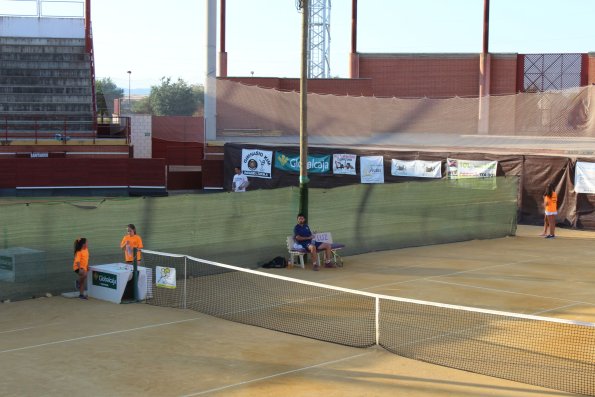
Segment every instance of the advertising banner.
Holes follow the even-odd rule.
[[[361,183],[384,183],[384,173],[383,156],[361,156],[360,159],[360,165]]]
[[[337,174],[356,175],[356,161],[357,155],[353,154],[333,154],[333,174]]]
[[[395,176],[408,177],[437,178],[442,178],[441,169],[441,161],[431,161],[415,160],[407,161],[395,159],[392,159],[391,166],[391,175]]]
[[[93,271],[92,282],[93,285],[112,289],[117,289],[117,275],[98,271]]]
[[[473,160],[467,160],[453,159],[447,158],[448,172],[448,179],[455,179],[478,178],[492,178],[496,176],[497,165],[497,161]]]
[[[175,268],[156,266],[156,286],[161,288],[176,289],[176,270]]]
[[[584,162],[576,161],[575,174],[574,188],[576,193],[580,193],[595,194],[595,163],[588,162]]]
[[[272,151],[268,151],[256,149],[242,149],[242,159],[241,170],[244,175],[252,177],[271,179],[272,175],[272,159],[273,153]]]
[[[290,172],[300,172],[300,155],[286,154],[280,152],[276,152],[275,159],[275,168]],[[308,162],[307,167],[308,173],[330,173],[330,155],[308,155]]]

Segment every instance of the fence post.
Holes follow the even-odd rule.
[[[67,130],[67,120],[65,116],[63,124],[63,134],[62,138],[63,140],[63,144],[66,144],[67,142],[67,135],[66,137]]]
[[[379,346],[380,332],[379,324],[380,306],[380,299],[377,295],[375,298],[375,341],[377,346]]]
[[[138,274],[137,255],[138,250],[137,248],[133,248],[133,287],[134,295],[133,299],[135,303],[139,301],[138,278]]]
[[[186,309],[187,307],[187,258],[188,257],[184,256],[184,277],[183,296],[183,309]]]

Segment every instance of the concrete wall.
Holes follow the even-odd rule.
[[[85,38],[84,18],[44,18],[22,17],[10,17],[4,16],[0,18],[0,37],[27,37],[50,38]]]
[[[131,119],[131,144],[134,148],[134,158],[152,158],[152,122],[152,116],[150,115],[127,114],[121,116],[130,117]]]

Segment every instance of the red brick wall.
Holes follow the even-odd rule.
[[[477,95],[479,88],[479,54],[360,54],[359,76],[373,79],[374,95],[384,97],[437,97],[470,96]]]
[[[479,91],[479,54],[474,54],[360,54],[360,76],[372,78],[375,96],[398,97],[450,97],[459,96],[464,97],[477,96]],[[517,59],[516,55],[500,54],[491,54],[491,95],[515,94],[516,88]]]
[[[370,54],[360,53],[359,58],[359,79],[315,79],[308,82],[309,92],[340,95],[355,95],[389,97],[433,97],[438,98],[458,96],[473,97],[478,95],[479,87],[479,54]],[[491,54],[491,95],[513,94],[517,92],[517,54]],[[289,91],[299,91],[299,79],[250,77],[227,77],[228,80],[242,82],[246,84]],[[589,53],[584,65],[587,75],[586,84],[595,84],[595,53]]]
[[[31,187],[76,186],[90,187],[97,186],[165,186],[165,160],[153,159],[53,159],[49,158],[35,159],[18,159],[0,159],[0,167],[3,171],[0,175],[0,188]]]
[[[32,153],[48,153],[48,157],[52,158],[65,157],[72,158],[76,157],[81,158],[106,158],[110,159],[121,158],[129,158],[129,146],[125,145],[103,145],[99,144],[79,145],[45,145],[41,144],[33,145],[0,145],[0,153],[3,153],[1,158],[12,158],[17,157],[26,158],[30,158]]]
[[[166,141],[179,142],[195,142],[200,143],[204,142],[204,117],[184,116],[152,116],[152,137]]]
[[[588,84],[590,85],[595,84],[595,53],[589,53],[589,57],[588,76]]]
[[[167,165],[185,165],[196,166],[201,165],[204,157],[204,144],[200,143],[186,142],[175,142],[152,138],[152,158],[161,158],[165,159]]]
[[[375,96],[396,97],[450,97],[457,96],[466,97],[478,95],[479,87],[479,54],[360,54],[360,77],[368,77],[372,79]],[[516,93],[516,55],[491,54],[491,94],[499,95]]]
[[[203,175],[201,171],[181,172],[173,172],[168,172],[167,185],[167,190],[193,190],[202,189],[203,187],[202,183]]]
[[[491,89],[490,91],[491,95],[504,95],[516,93],[517,81],[517,55],[515,54],[508,55],[500,54],[491,55]]]
[[[222,188],[223,186],[224,177],[223,173],[224,167],[224,163],[223,159],[219,160],[204,160],[202,167],[202,186],[209,188]]]

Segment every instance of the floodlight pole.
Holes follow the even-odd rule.
[[[127,73],[129,77],[128,80],[129,80],[128,91],[128,104],[129,110],[128,108],[129,113],[132,113],[131,108],[131,73],[133,73],[129,70]]]
[[[308,212],[308,185],[309,181],[307,168],[308,160],[307,116],[307,96],[308,90],[307,86],[308,74],[308,40],[309,18],[309,0],[301,0],[302,10],[302,33],[300,91],[300,175],[299,179],[300,185],[300,190],[299,213],[303,214],[307,220]]]
[[[489,128],[490,97],[491,73],[491,57],[489,53],[489,22],[490,0],[484,0],[483,29],[483,41],[482,52],[480,56],[479,83],[479,95],[478,134],[489,134]]]

